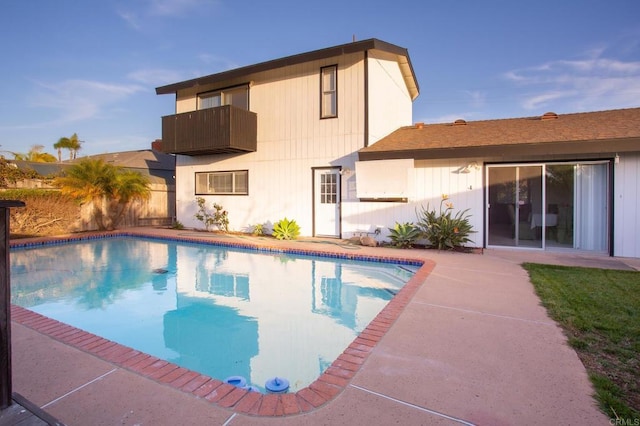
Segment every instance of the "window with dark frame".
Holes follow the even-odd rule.
[[[247,110],[249,109],[249,89],[248,85],[242,85],[224,89],[202,93],[198,94],[198,110],[218,107],[226,105],[230,105]]]
[[[333,66],[322,67],[321,70],[321,118],[332,118],[337,117],[337,65],[331,65]]]
[[[207,172],[197,172],[195,175],[195,191],[196,195],[248,195],[248,170],[241,170],[237,171]]]

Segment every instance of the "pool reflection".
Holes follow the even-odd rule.
[[[19,305],[101,336],[219,379],[235,375],[245,376],[251,385],[261,387],[272,376],[288,377],[292,392],[305,386],[317,378],[385,305],[413,274],[412,270],[388,264],[227,249],[208,245],[121,237],[12,251],[12,302]]]

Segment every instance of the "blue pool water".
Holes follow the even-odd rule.
[[[11,249],[12,303],[203,374],[220,379],[232,376],[244,376],[250,384],[262,390],[266,381],[275,376],[288,378],[292,392],[309,385],[335,360],[417,270],[417,266],[248,250],[176,241],[127,237],[117,237],[30,248]]]

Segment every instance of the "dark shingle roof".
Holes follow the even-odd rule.
[[[54,175],[71,166],[76,163],[88,158],[93,159],[101,159],[106,162],[118,166],[137,171],[149,177],[152,182],[156,182],[168,184],[174,184],[175,180],[175,156],[150,149],[146,150],[130,151],[100,154],[77,158],[76,160],[68,161],[64,161],[61,163],[42,163],[22,161],[12,161],[20,169],[32,169],[44,176]]]
[[[400,128],[372,145],[359,151],[361,159],[381,158],[385,153],[387,157],[402,157],[402,153],[413,153],[422,152],[426,157],[439,158],[456,155],[455,151],[472,152],[476,156],[484,150],[491,153],[510,146],[515,150],[535,146],[539,149],[541,145],[548,144],[555,147],[576,143],[575,150],[590,144],[597,144],[606,151],[606,144],[613,144],[616,140],[615,149],[631,151],[640,151],[640,108],[557,115],[550,113],[540,117],[533,117],[463,122],[459,119],[456,123],[416,125]]]
[[[59,163],[46,163],[34,162],[18,160],[10,160],[10,164],[11,163],[15,164],[18,169],[23,170],[33,170],[42,176],[47,176],[54,175],[58,173],[62,170],[63,166]]]
[[[85,158],[100,159],[108,163],[111,163],[123,167],[134,169],[167,170],[175,171],[175,156],[158,151],[146,149],[147,150],[127,151],[92,155],[88,157],[80,158],[74,161],[80,161]]]
[[[378,39],[373,38],[294,55],[268,61],[193,79],[171,84],[156,88],[156,95],[175,93],[181,90],[193,87],[223,82],[235,78],[242,77],[287,66],[359,52],[371,50],[377,50],[397,55],[408,88],[413,100],[418,96],[419,88],[407,49]]]

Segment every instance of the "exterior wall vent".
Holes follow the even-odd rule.
[[[541,120],[549,120],[558,119],[558,114],[554,112],[546,112],[541,116]]]
[[[458,119],[454,121],[453,125],[458,126],[462,125],[466,125],[468,123],[463,119]]]

